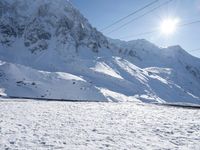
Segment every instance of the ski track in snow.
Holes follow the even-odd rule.
[[[0,149],[43,149],[64,149],[68,150],[81,149],[117,149],[115,150],[124,149],[179,149],[183,150],[185,149],[200,150],[200,110],[196,109],[187,109],[172,107],[157,106],[155,105],[139,103],[95,103],[49,102],[29,101],[25,102],[7,101],[0,101]]]

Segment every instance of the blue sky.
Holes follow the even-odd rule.
[[[173,18],[179,18],[181,23],[186,23],[194,21],[200,20],[200,0],[175,0],[161,8],[155,11],[119,30],[110,34],[107,33],[114,29],[136,17],[157,6],[168,0],[160,0],[158,3],[133,16],[119,24],[103,32],[106,36],[117,39],[128,40],[140,39],[144,38],[160,46],[164,47],[172,45],[181,45],[185,50],[190,51],[195,49],[200,48],[200,23],[178,28],[174,34],[169,36],[164,35],[159,31],[152,34],[137,36],[135,35],[153,30],[159,27],[162,20],[168,17]],[[79,9],[82,14],[88,19],[91,24],[99,30],[112,23],[120,18],[125,16],[149,3],[154,0],[70,0],[74,5],[75,7]],[[195,56],[200,57],[200,51],[195,51],[190,53]]]

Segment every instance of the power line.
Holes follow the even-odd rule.
[[[152,34],[160,30],[156,29],[154,30],[153,30],[145,32],[140,33],[133,35],[128,36],[119,38],[119,39],[123,39],[127,38],[140,36],[143,35]],[[178,25],[178,27],[182,27],[187,26],[194,24],[200,23],[200,20],[196,20],[198,21],[194,21],[182,24]]]
[[[109,25],[100,30],[101,31],[103,31],[115,25],[116,24],[117,24],[122,21],[137,13],[145,9],[146,8],[147,8],[154,4],[158,2],[160,0],[154,0],[154,1],[150,3],[135,11],[124,17],[123,17]]]
[[[200,23],[200,20],[196,20],[198,21],[188,22],[190,23],[181,24],[180,27],[189,25],[193,24]]]
[[[122,39],[134,37],[144,35],[152,34],[158,31],[159,30],[154,29],[156,30],[153,30],[149,31],[136,34],[128,36],[121,37],[118,39]]]
[[[174,0],[169,0],[165,2],[154,8],[149,11],[148,11],[145,13],[135,18],[124,24],[113,30],[112,30],[106,34],[114,33],[113,32],[117,31],[125,26],[126,26],[131,23],[134,22],[134,21],[139,19],[145,16],[154,11],[163,6],[164,6],[173,1]]]

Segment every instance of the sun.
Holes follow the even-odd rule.
[[[179,19],[177,18],[166,18],[168,19],[164,19],[161,23],[160,27],[161,33],[166,34],[164,35],[169,35],[173,34],[176,30],[179,22]]]

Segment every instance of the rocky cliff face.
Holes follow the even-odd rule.
[[[40,51],[46,50],[49,48],[50,42],[54,41],[56,45],[61,45],[59,44],[67,45],[67,47],[73,48],[77,50],[80,45],[84,45],[92,49],[93,51],[98,52],[99,48],[108,46],[107,39],[103,35],[90,25],[86,19],[80,14],[78,10],[73,7],[68,1],[64,0],[57,0],[53,1],[45,0],[44,1],[38,0],[34,0],[30,1],[26,0],[2,0],[0,3],[0,40],[1,44],[6,46],[10,46],[19,39],[22,39],[24,46],[33,53]]]

